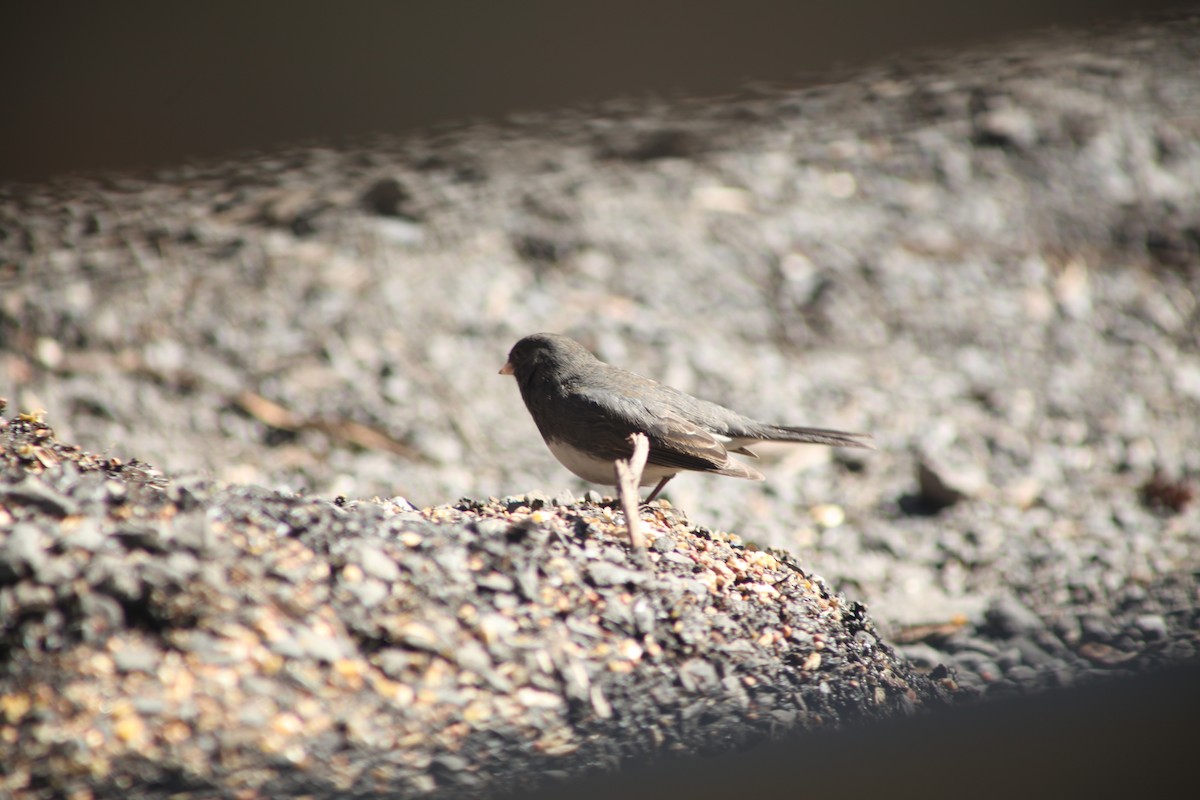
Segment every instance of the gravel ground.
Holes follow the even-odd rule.
[[[631,557],[622,518],[597,498],[523,497],[416,509],[402,499],[357,502],[317,500],[249,487],[168,481],[146,464],[102,458],[58,443],[49,427],[29,417],[0,421],[0,637],[0,790],[47,798],[95,794],[179,798],[246,792],[254,796],[463,796],[535,786],[550,774],[566,776],[658,752],[720,752],[796,729],[832,727],[946,704],[957,687],[945,672],[931,679],[896,659],[859,606],[833,594],[785,553],[749,549],[735,536],[688,523],[669,508],[655,506],[642,514],[651,538],[643,563]]]
[[[764,483],[681,476],[665,494],[694,524],[788,551],[850,601],[864,603],[885,638],[918,667],[952,666],[960,683],[993,695],[1068,685],[1196,659],[1198,619],[1200,414],[1200,19],[1182,14],[1167,22],[1028,39],[969,54],[911,60],[805,90],[672,104],[639,102],[336,149],[316,147],[185,167],[151,176],[82,178],[0,189],[0,390],[17,410],[43,409],[61,437],[96,452],[145,459],[166,471],[318,497],[405,497],[421,509],[474,498],[585,491],[547,453],[510,380],[495,374],[515,339],[539,329],[573,334],[605,359],[763,419],[874,432],[880,450],[866,455],[803,447],[763,452]]]

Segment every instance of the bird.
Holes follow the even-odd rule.
[[[575,340],[557,333],[536,333],[523,337],[512,347],[499,374],[515,377],[524,403],[551,453],[563,466],[588,483],[615,485],[615,461],[631,457],[631,433],[644,433],[650,444],[640,486],[657,485],[645,502],[649,505],[679,472],[691,471],[759,481],[764,475],[732,454],[758,458],[748,445],[764,442],[812,443],[838,447],[873,449],[871,435],[823,428],[787,426],[762,422],[624,369],[603,362]]]

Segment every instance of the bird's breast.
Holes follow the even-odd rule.
[[[606,485],[616,485],[616,480],[614,462],[595,457],[561,440],[546,439],[547,446],[559,462],[571,472],[586,481]],[[647,464],[642,475],[640,486],[656,485],[663,477],[676,474],[678,470]]]

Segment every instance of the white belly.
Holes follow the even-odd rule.
[[[593,457],[561,441],[551,440],[546,442],[550,450],[560,463],[573,473],[586,481],[606,485],[616,485],[616,478],[614,462]],[[656,485],[662,478],[677,474],[679,470],[648,464],[644,470],[640,484],[642,486]]]

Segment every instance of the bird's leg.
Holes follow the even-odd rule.
[[[632,548],[639,560],[646,563],[646,544],[645,537],[640,528],[639,505],[638,501],[639,487],[648,452],[648,439],[644,434],[634,433],[629,438],[634,451],[628,460],[618,460],[614,462],[619,500],[625,513],[627,530]]]
[[[644,501],[644,505],[649,505],[658,495],[666,485],[675,475],[668,475],[662,478],[648,498]]]

